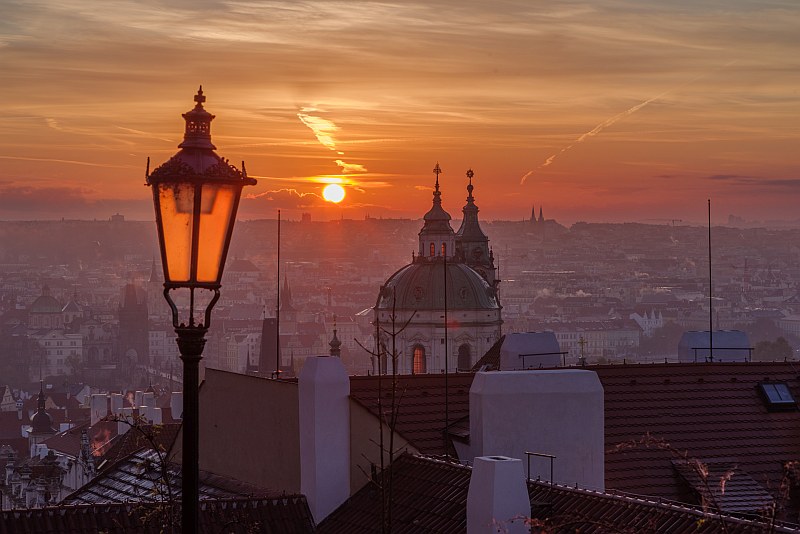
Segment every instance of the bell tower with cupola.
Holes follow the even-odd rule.
[[[418,261],[440,257],[452,258],[454,254],[455,237],[454,232],[450,224],[451,216],[442,208],[441,193],[439,189],[439,176],[442,172],[438,162],[433,170],[436,177],[432,208],[424,216],[424,225],[419,234],[419,248]]]
[[[455,235],[455,245],[456,255],[465,263],[471,267],[484,277],[491,287],[495,287],[499,283],[497,279],[493,253],[489,247],[487,235],[481,229],[478,218],[479,209],[474,203],[472,178],[475,174],[470,168],[466,174],[469,181],[467,187],[468,195],[466,199],[467,203],[463,208],[463,218],[461,226]]]

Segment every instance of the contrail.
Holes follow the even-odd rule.
[[[593,137],[618,121],[634,113],[649,104],[661,98],[674,91],[691,84],[712,73],[734,64],[738,60],[733,60],[720,67],[706,73],[701,74],[690,80],[680,85],[642,102],[630,108],[623,112],[604,121],[588,132],[584,133],[569,145],[548,157],[545,161],[536,168],[529,171],[522,176],[520,184],[524,184],[527,179],[537,171],[548,166],[559,156],[587,138]]]
[[[581,135],[569,145],[563,148],[550,156],[541,164],[535,169],[528,171],[521,179],[520,185],[525,183],[526,179],[537,171],[550,165],[558,156],[574,147],[577,144],[585,140],[598,134],[608,127],[620,120],[632,114],[650,103],[663,97],[673,90],[669,90],[636,105],[623,112],[604,121],[588,132]]]

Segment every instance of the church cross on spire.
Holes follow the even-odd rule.
[[[440,167],[438,162],[437,162],[433,170],[434,174],[436,175],[435,190],[437,192],[439,192],[439,175],[443,172]]]
[[[202,104],[206,101],[206,97],[203,94],[202,85],[200,85],[197,93],[194,97],[194,101],[196,102],[197,106],[198,107],[202,107]]]

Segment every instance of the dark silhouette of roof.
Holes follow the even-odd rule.
[[[650,532],[682,534],[727,532],[733,534],[764,533],[769,526],[768,522],[746,520],[686,506],[656,502],[652,500],[610,494],[534,481],[528,481],[528,491],[532,509],[531,516],[549,533],[567,533]],[[397,458],[389,470],[392,477],[392,533],[434,532],[442,534],[466,532],[466,507],[471,471],[469,467],[433,459],[404,454]],[[370,482],[319,524],[318,534],[369,534],[381,532],[381,503],[378,485]],[[798,532],[792,528],[776,524],[774,532]]]
[[[164,532],[164,506],[156,504],[127,503],[123,504],[92,504],[61,506],[36,509],[19,509],[0,512],[0,534],[10,534],[20,532],[57,532],[61,534],[83,534],[95,532],[141,534],[159,534]],[[203,501],[200,506],[199,524],[202,532],[277,532],[288,534],[305,534],[314,532],[314,524],[304,495],[287,495],[277,498],[265,498],[249,497]],[[178,502],[173,511],[173,517],[180,517],[180,506]]]

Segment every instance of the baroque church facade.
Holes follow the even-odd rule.
[[[436,178],[431,209],[424,215],[424,224],[419,234],[418,252],[412,255],[412,262],[395,272],[380,288],[373,316],[378,357],[373,358],[373,370],[377,373],[390,373],[394,370],[401,374],[452,372],[470,369],[481,356],[500,338],[502,321],[498,290],[499,281],[489,240],[480,227],[477,207],[473,198],[472,170],[468,171],[467,202],[463,209],[463,218],[459,231],[454,231],[450,223],[451,217],[442,207],[439,174],[441,170],[437,164],[434,170]]]

